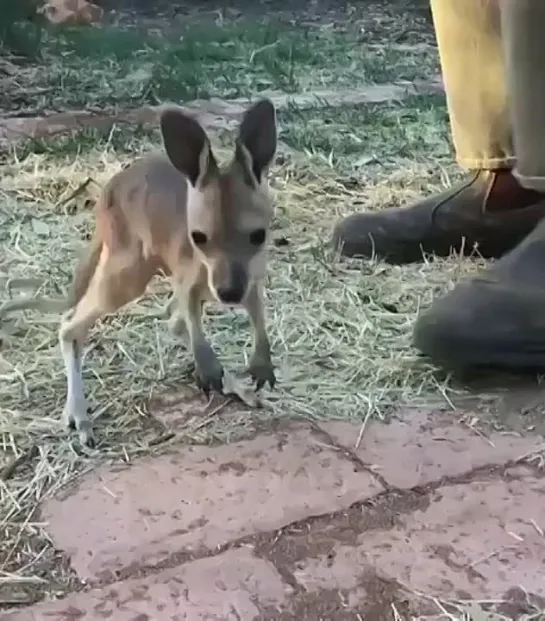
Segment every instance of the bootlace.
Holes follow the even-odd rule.
[[[431,225],[435,225],[435,219],[437,211],[447,202],[454,198],[463,191],[473,185],[477,180],[482,171],[478,170],[473,175],[469,176],[466,182],[447,193],[444,196],[433,208],[431,212]],[[493,182],[488,186],[481,208],[482,212],[484,212],[486,204],[493,186]]]

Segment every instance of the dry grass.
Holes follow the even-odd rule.
[[[411,617],[410,621],[511,621],[515,613],[517,621],[541,621],[545,616],[545,608],[533,600],[532,596],[521,589],[521,597],[518,606],[513,607],[511,603],[501,600],[456,600],[444,601],[418,592],[413,595],[436,611],[417,617]],[[393,621],[409,621],[400,614],[396,607],[392,604],[392,615]],[[528,611],[523,613],[522,609]]]

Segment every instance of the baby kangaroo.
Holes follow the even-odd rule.
[[[151,278],[160,271],[170,276],[177,306],[178,331],[184,323],[195,364],[198,384],[208,394],[211,388],[220,392],[223,387],[223,368],[204,334],[201,319],[203,302],[214,299],[225,305],[242,305],[248,312],[253,329],[253,350],[249,370],[259,390],[267,381],[272,388],[275,382],[262,298],[266,264],[266,252],[273,207],[268,195],[267,172],[277,148],[276,110],[270,100],[262,100],[249,108],[240,124],[233,158],[227,166],[219,167],[207,136],[200,123],[174,106],[165,108],[159,117],[166,156],[156,155],[137,160],[128,168],[114,175],[106,185],[95,206],[95,231],[88,254],[77,266],[68,303],[69,311],[64,314],[59,331],[59,339],[67,377],[67,396],[63,419],[69,427],[77,429],[83,443],[93,447],[94,437],[83,386],[81,355],[87,332],[101,316],[115,311],[143,294]]]

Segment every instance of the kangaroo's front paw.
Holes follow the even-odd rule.
[[[260,390],[267,382],[272,390],[276,383],[274,368],[269,356],[266,357],[254,356],[251,361],[248,370],[249,373],[256,384],[256,391]]]
[[[217,357],[211,348],[203,348],[197,352],[195,357],[196,377],[197,383],[199,387],[208,397],[211,389],[219,393],[223,393],[223,381],[224,371],[222,366]]]

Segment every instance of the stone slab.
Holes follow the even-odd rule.
[[[383,491],[381,485],[367,472],[357,470],[352,462],[337,451],[325,445],[305,426],[295,426],[287,432],[259,436],[249,441],[214,447],[191,447],[177,454],[142,461],[122,470],[100,469],[86,476],[75,492],[65,498],[56,498],[44,505],[43,514],[55,546],[69,554],[72,565],[82,579],[98,578],[131,566],[153,565],[177,553],[210,550],[239,538],[261,532],[273,531],[289,524],[309,517],[338,511]]]
[[[334,441],[351,451],[383,477],[393,487],[408,489],[438,481],[445,477],[459,476],[488,465],[501,465],[517,459],[543,445],[545,440],[540,436],[522,437],[511,434],[493,433],[487,437],[482,436],[456,420],[452,415],[420,410],[410,410],[388,424],[373,422],[366,428],[359,446],[355,449],[361,427],[360,423],[337,421],[320,424],[322,428]]]
[[[516,467],[507,478],[471,482],[440,488],[434,492],[429,507],[397,517],[398,526],[388,530],[371,530],[361,533],[353,546],[340,544],[327,554],[306,558],[294,571],[295,579],[308,591],[343,588],[351,590],[365,584],[367,575],[376,575],[396,583],[408,591],[446,599],[504,600],[512,589],[523,588],[534,595],[545,597],[544,569],[545,565],[545,480],[536,478],[526,468]]]
[[[271,563],[254,557],[249,549],[230,550],[218,556],[202,559],[140,579],[123,581],[107,587],[74,594],[62,600],[41,603],[33,607],[12,613],[0,614],[0,621],[81,621],[162,621],[253,621],[262,617],[262,611],[268,608],[276,608],[283,604],[291,589],[282,580]]]
[[[460,595],[469,594],[475,598],[502,598],[510,588],[522,586],[530,592],[543,597],[545,593],[544,569],[545,565],[545,480],[535,478],[523,468],[517,468],[519,476],[511,480],[478,481],[439,489],[427,510],[414,512],[405,518],[401,527],[385,533],[371,533],[362,537],[361,545],[365,547],[370,543],[379,552],[369,554],[368,559],[378,569],[417,590],[451,597],[454,592]]]

